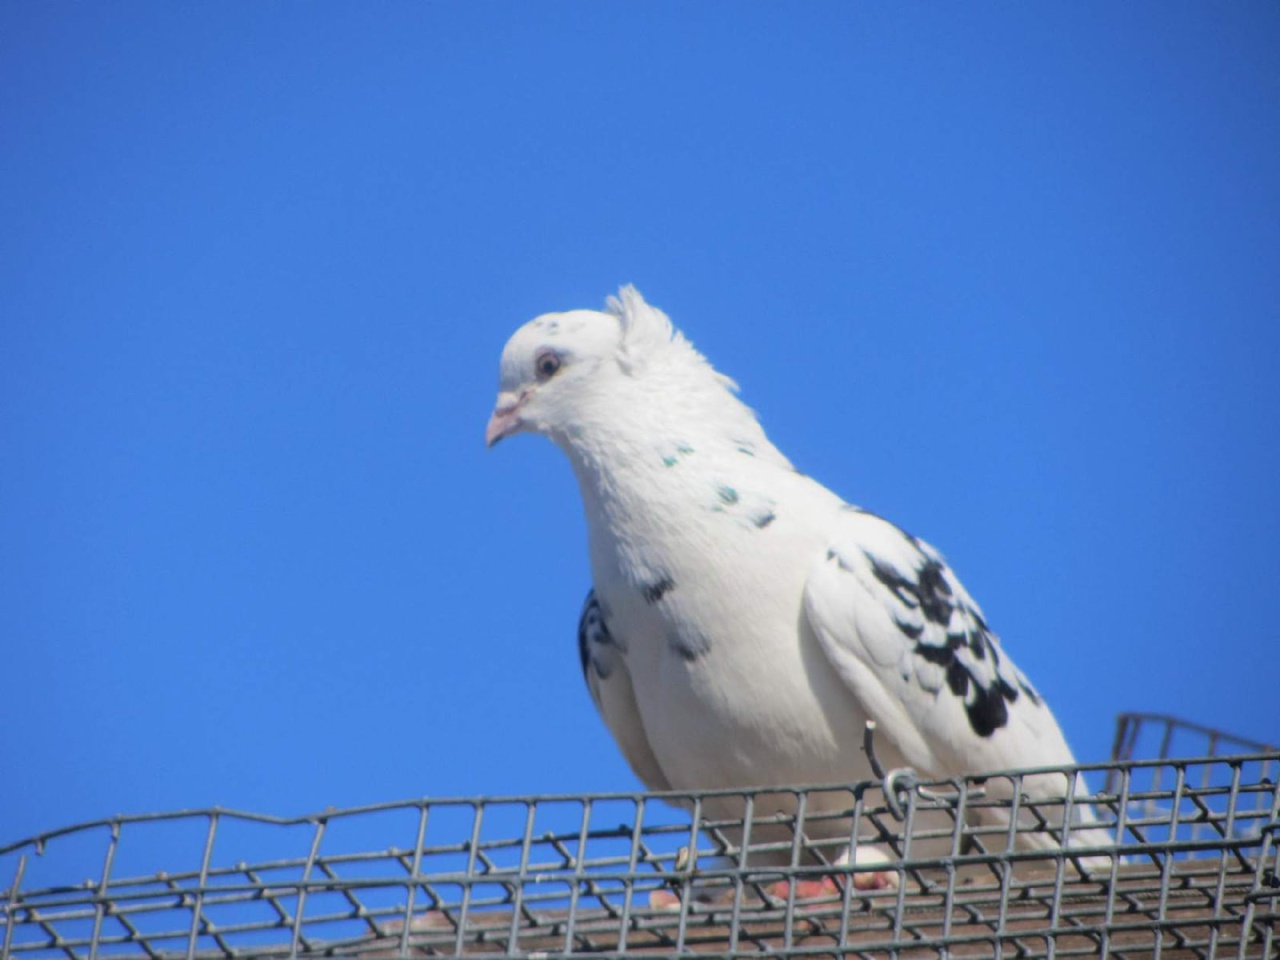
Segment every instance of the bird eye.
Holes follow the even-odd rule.
[[[539,381],[545,381],[555,375],[561,367],[562,361],[559,354],[551,350],[544,350],[535,357],[535,370]]]

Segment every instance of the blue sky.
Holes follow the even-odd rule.
[[[634,784],[580,682],[573,630],[589,577],[578,495],[563,457],[545,440],[520,438],[487,453],[481,440],[505,338],[535,313],[598,304],[632,281],[741,386],[775,441],[804,471],[943,549],[1020,665],[1047,695],[1082,760],[1105,759],[1119,710],[1167,711],[1259,739],[1278,739],[1273,600],[1280,578],[1280,385],[1274,372],[1280,348],[1280,9],[1273,4],[377,4],[6,4],[0,7],[0,724],[4,734],[0,842],[97,816],[218,804],[284,815],[411,796],[630,789]]]

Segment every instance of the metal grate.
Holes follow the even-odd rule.
[[[1111,760],[1190,758],[1206,758],[1275,752],[1278,748],[1273,745],[1240,737],[1167,715],[1146,713],[1125,713],[1117,716],[1117,727],[1112,750]]]
[[[219,809],[117,818],[67,828],[0,848],[0,958],[233,957],[559,956],[563,955],[1015,957],[1277,957],[1280,902],[1280,751],[1168,720],[1176,734],[1203,734],[1232,756],[1209,750],[1190,759],[1134,757],[1145,728],[1161,739],[1167,718],[1122,716],[1114,762],[1074,768],[1107,785],[1092,801],[1101,823],[1114,831],[1115,845],[1063,848],[1041,842],[1071,811],[1029,807],[1020,796],[1024,773],[923,784],[898,776],[887,796],[873,784],[793,790],[795,814],[775,813],[778,793],[620,794],[408,801],[285,819]],[[848,844],[874,844],[899,858],[873,868],[832,862]],[[708,820],[703,806],[719,795],[741,797],[746,824]],[[826,897],[805,898],[799,881],[836,877]],[[815,798],[842,794],[843,810],[830,814]],[[862,891],[873,872],[897,886]],[[832,817],[843,832],[839,842],[806,839],[832,835]]]

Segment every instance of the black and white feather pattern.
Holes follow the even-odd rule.
[[[599,602],[593,589],[589,591],[581,612],[578,628],[578,648],[581,670],[594,701],[599,705],[599,699],[596,689],[596,683],[608,680],[620,651],[614,646],[614,641],[605,623]]]
[[[926,777],[948,777],[1075,762],[1048,705],[1006,653],[981,610],[938,551],[878,516],[848,505],[825,487],[795,470],[722,376],[633,289],[626,287],[605,312],[575,311],[536,318],[515,334],[504,349],[499,400],[487,432],[489,443],[523,430],[544,433],[566,452],[582,493],[594,584],[579,618],[579,659],[592,699],[637,776],[654,790],[714,789],[857,781],[872,775],[860,739],[866,720],[878,722],[882,762],[909,765]],[[1059,775],[1022,779],[1019,788],[1033,797],[1060,798],[1079,785]],[[730,800],[706,800],[709,816],[731,818],[741,813]],[[1105,833],[1082,826],[1074,842],[1106,843]],[[1031,844],[1056,843],[1048,830]]]
[[[608,726],[628,762],[639,778],[653,789],[668,790],[673,789],[653,754],[638,718],[638,711],[631,680],[624,657],[626,651],[614,638],[605,622],[604,612],[594,589],[589,591],[580,614],[578,629],[578,654],[583,677],[593,702]]]
[[[1041,706],[1040,697],[1020,671],[1002,655],[998,638],[990,631],[981,612],[940,555],[930,545],[895,528],[885,534],[898,549],[889,554],[877,553],[871,545],[859,548],[859,555],[851,558],[833,546],[827,559],[854,576],[884,604],[904,640],[896,662],[904,680],[914,679],[922,689],[937,696],[945,691],[962,700],[971,729],[980,737],[989,737],[1009,722],[1009,711],[1025,696],[1033,707]],[[886,521],[859,510],[868,525],[889,525]]]
[[[1037,691],[1004,652],[979,607],[935,548],[873,514],[847,506],[838,513],[827,552],[811,571],[805,593],[805,614],[835,669],[871,711],[913,766],[947,775],[969,772],[980,758],[984,769],[1016,767],[1039,749],[1045,756],[1070,756],[1056,723]]]

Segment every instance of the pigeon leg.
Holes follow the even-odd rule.
[[[826,875],[816,879],[803,879],[795,881],[779,881],[769,886],[768,891],[770,895],[781,900],[787,899],[794,885],[795,900],[829,899],[842,895],[846,876],[850,879],[854,890],[861,892],[897,889],[900,880],[896,870],[867,870],[859,869],[849,874]],[[858,867],[878,866],[891,862],[890,856],[882,851],[868,847],[859,847],[855,862]],[[835,865],[840,866],[849,863],[849,855],[847,850],[837,858]]]

